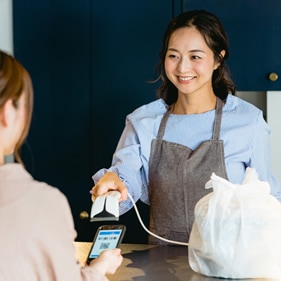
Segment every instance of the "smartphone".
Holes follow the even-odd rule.
[[[123,238],[126,230],[126,226],[124,225],[103,225],[98,228],[93,241],[92,246],[89,252],[86,262],[88,264],[94,259],[98,257],[103,250],[117,248],[122,241]]]

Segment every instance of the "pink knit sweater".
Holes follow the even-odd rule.
[[[0,281],[67,281],[90,280],[97,281],[108,280],[95,270],[89,267],[81,267],[75,257],[75,249],[73,244],[76,234],[70,208],[66,198],[59,190],[41,182],[35,181],[27,171],[19,164],[5,164],[0,167]]]

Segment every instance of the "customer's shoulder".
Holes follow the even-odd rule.
[[[41,198],[41,202],[45,201],[61,203],[67,203],[68,205],[68,201],[66,197],[61,191],[60,189],[45,182],[41,181],[34,180],[33,183],[33,190],[34,196],[37,196]]]

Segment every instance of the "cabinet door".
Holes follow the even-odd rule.
[[[90,58],[92,70],[90,74],[92,83],[92,99],[93,145],[93,164],[94,170],[110,165],[112,154],[116,147],[117,143],[125,124],[125,116],[137,107],[145,103],[150,102],[156,98],[156,90],[158,85],[148,82],[155,79],[155,68],[158,62],[158,55],[160,51],[162,35],[168,21],[172,18],[171,1],[145,1],[139,0],[133,1],[127,0],[115,1],[93,1],[92,6],[91,49],[92,53]]]
[[[23,148],[23,159],[26,167],[35,179],[46,182],[59,188],[69,199],[78,233],[78,239],[86,239],[87,233],[91,235],[92,240],[93,233],[88,230],[92,227],[88,221],[80,221],[79,215],[82,210],[89,210],[91,205],[89,191],[92,184],[91,176],[93,171],[90,167],[91,161],[90,148],[91,143],[90,138],[91,131],[90,126],[90,80],[89,76],[90,66],[90,50],[89,45],[90,23],[90,1],[57,1],[53,0],[43,1],[31,0],[27,1],[13,0],[14,56],[19,59],[31,74],[34,88],[34,105],[33,118],[29,136]]]
[[[81,1],[67,0],[29,1],[14,0],[13,5],[14,23],[14,54],[28,69],[33,79],[35,95],[34,113],[30,133],[22,152],[26,167],[36,179],[45,181],[61,189],[69,199],[78,235],[77,240],[91,241],[98,224],[80,219],[80,212],[85,211],[90,213],[91,203],[89,191],[93,184],[91,176],[101,168],[110,166],[112,156],[125,123],[125,116],[138,106],[155,99],[157,85],[147,82],[154,79],[154,70],[157,63],[164,29],[178,6],[172,9],[172,0],[144,1],[140,0],[100,1],[85,0]],[[146,237],[133,210],[120,217],[120,223],[127,224],[127,232],[124,242],[146,243]],[[148,222],[148,207],[140,204],[140,208],[146,223]]]
[[[92,1],[91,48],[92,53],[90,58],[91,64],[91,103],[92,113],[91,117],[92,127],[92,149],[93,173],[101,168],[110,166],[113,153],[125,124],[126,115],[139,106],[152,101],[156,98],[156,90],[159,85],[148,83],[155,79],[155,68],[158,62],[158,56],[161,46],[162,36],[167,24],[172,17],[172,1],[166,0],[145,1],[141,0],[122,0],[112,1]],[[140,225],[133,209],[121,216],[119,222],[128,225],[124,241],[143,243],[147,242],[146,234]],[[145,224],[148,225],[149,208],[139,202],[138,206]]]
[[[281,89],[281,1],[279,0],[246,0],[227,1],[213,0],[183,0],[183,10],[201,9],[205,9],[217,15],[221,20],[227,32],[230,43],[230,56],[228,60],[228,64],[233,78],[239,91],[256,91],[277,90]],[[280,77],[275,81],[271,81],[269,77],[271,73],[276,73]],[[272,79],[277,78],[272,75]]]

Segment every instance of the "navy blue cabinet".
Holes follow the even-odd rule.
[[[81,228],[86,229],[80,232],[83,239],[91,226],[88,222],[80,221],[79,215],[82,210],[88,210],[90,206],[89,190],[92,184],[91,177],[93,172],[91,168],[91,148],[90,93],[90,40],[90,1],[38,1],[30,0],[26,1],[14,0],[13,4],[14,34],[14,54],[25,66],[32,76],[35,95],[34,100],[34,110],[31,128],[27,141],[22,150],[24,163],[29,171],[36,179],[45,181],[61,189],[69,199],[79,234]]]
[[[30,133],[22,151],[26,167],[36,179],[45,181],[61,189],[67,196],[71,206],[78,235],[77,240],[90,241],[99,225],[80,218],[81,211],[90,212],[91,204],[89,191],[93,183],[91,177],[98,169],[110,166],[111,158],[125,123],[125,116],[135,108],[140,105],[153,100],[156,96],[155,91],[158,85],[147,82],[155,78],[154,73],[161,44],[161,39],[164,29],[177,7],[175,1],[168,0],[146,1],[139,0],[101,1],[84,0],[84,1],[63,0],[57,1],[13,0],[14,23],[14,54],[28,69],[33,79],[35,95],[34,113]],[[146,242],[146,234],[142,229],[133,210],[120,217],[120,222],[128,225],[124,242]],[[146,223],[148,222],[148,208],[140,204],[140,208]]]
[[[149,83],[151,81],[155,79],[155,68],[158,62],[158,55],[161,45],[162,35],[168,22],[172,17],[171,1],[146,1],[138,0],[134,1],[126,0],[120,1],[92,1],[91,46],[91,53],[90,62],[92,69],[90,74],[91,84],[92,104],[93,140],[93,146],[92,157],[94,170],[108,166],[125,123],[125,116],[138,106],[156,99],[156,89],[158,85]]]
[[[172,1],[165,0],[149,1],[138,0],[132,1],[126,0],[118,1],[92,1],[91,14],[91,55],[90,59],[91,69],[90,77],[91,81],[91,122],[92,128],[91,155],[93,171],[97,171],[101,168],[110,166],[112,156],[125,124],[126,115],[142,104],[150,102],[156,98],[156,89],[158,85],[149,83],[155,79],[155,68],[158,62],[158,54],[160,50],[162,37],[165,27],[173,16]],[[120,222],[128,225],[124,242],[147,243],[147,235],[139,224],[135,211],[132,210],[120,217]],[[138,206],[145,224],[148,225],[149,208],[139,202]]]
[[[110,166],[111,158],[125,123],[125,116],[138,106],[151,101],[156,97],[155,92],[158,85],[148,83],[155,78],[154,72],[158,59],[162,35],[167,24],[173,16],[185,10],[197,8],[207,9],[217,14],[225,25],[231,43],[229,65],[238,90],[280,90],[281,85],[280,78],[273,83],[267,76],[274,71],[281,76],[281,39],[280,34],[281,4],[279,0],[222,1],[216,0],[157,0],[149,1],[137,0],[101,1],[85,0],[81,1],[67,0],[54,1],[13,0],[14,26],[14,54],[28,69],[33,79],[35,94],[34,114],[30,133],[22,151],[26,167],[36,179],[45,181],[61,189],[68,197],[72,210],[79,240],[90,241],[98,225],[87,220],[80,220],[81,211],[90,212],[91,203],[89,191],[93,183],[91,177],[100,168]],[[127,233],[124,242],[146,242],[146,235],[138,223],[134,210],[120,217],[120,222],[127,224]],[[148,223],[148,208],[140,203],[140,208],[146,224]]]
[[[254,91],[281,90],[281,0],[241,0],[231,1],[209,0],[183,0],[183,10],[201,9],[205,9],[214,13],[220,18],[226,29],[230,42],[230,56],[228,64],[233,78],[239,91]],[[273,74],[277,74],[280,77],[276,80],[277,77]]]

